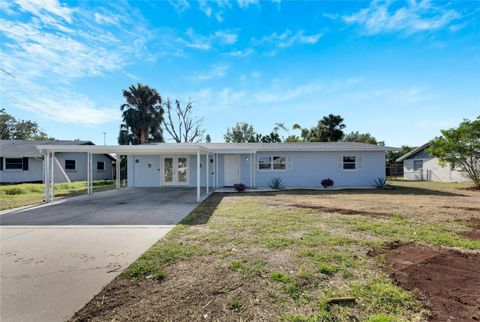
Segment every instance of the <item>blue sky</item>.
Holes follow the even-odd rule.
[[[1,107],[18,118],[34,120],[50,135],[60,139],[86,139],[103,144],[103,132],[107,132],[107,144],[116,144],[121,117],[119,107],[123,102],[121,91],[137,81],[155,87],[164,98],[179,99],[184,103],[191,97],[198,116],[204,117],[204,125],[214,142],[222,142],[226,129],[240,121],[252,123],[259,132],[269,133],[277,121],[290,126],[296,123],[309,127],[326,114],[332,113],[344,116],[347,131],[369,132],[390,145],[419,145],[439,134],[440,129],[455,126],[464,118],[480,116],[480,3],[476,1],[364,1],[322,2],[233,0],[203,1],[104,1],[15,0],[0,3],[1,63]]]

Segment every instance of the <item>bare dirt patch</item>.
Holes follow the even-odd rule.
[[[450,209],[458,209],[466,211],[472,211],[479,212],[480,214],[480,208],[476,207],[470,207],[454,206],[444,206],[441,208]]]
[[[468,226],[472,228],[472,230],[462,231],[458,233],[459,235],[468,239],[475,240],[480,240],[480,218],[471,218],[467,221]]]
[[[465,253],[449,249],[437,249],[413,243],[409,243],[390,250],[382,255],[387,262],[386,271],[398,284],[408,290],[416,292],[431,312],[430,321],[480,321],[480,253]]]
[[[360,210],[356,210],[341,208],[321,206],[317,205],[299,204],[293,204],[288,206],[299,208],[310,209],[319,211],[323,212],[334,213],[345,215],[361,215],[377,217],[380,216],[391,216],[391,214],[387,213],[380,212],[376,212]]]

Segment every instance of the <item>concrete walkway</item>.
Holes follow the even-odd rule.
[[[0,307],[0,321],[64,321],[70,317],[154,243],[160,239],[197,205],[189,196],[195,198],[194,191],[172,189],[166,192],[160,189],[127,189],[122,191],[110,191],[98,193],[92,196],[82,196],[64,200],[60,203],[12,212],[0,215],[0,242],[1,246],[0,285],[1,298]]]

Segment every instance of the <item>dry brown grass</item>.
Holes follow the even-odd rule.
[[[479,192],[462,190],[457,186],[437,187],[403,182],[393,190],[379,191],[296,191],[256,194],[215,194],[200,205],[164,239],[160,241],[75,315],[73,320],[116,321],[150,320],[179,321],[213,320],[217,321],[329,321],[334,318],[338,321],[417,321],[426,319],[426,313],[414,295],[396,286],[381,270],[382,262],[368,254],[381,251],[387,243],[412,241],[433,246],[453,247],[475,252],[480,250],[480,241],[465,238],[457,233],[470,229],[467,224],[473,218],[480,219]],[[358,300],[352,305],[339,305],[327,304],[330,296],[354,296]]]

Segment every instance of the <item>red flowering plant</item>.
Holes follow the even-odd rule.
[[[325,189],[329,187],[332,187],[334,185],[334,181],[332,179],[328,178],[327,179],[323,179],[321,182],[321,184]]]
[[[234,187],[237,192],[242,192],[246,190],[247,186],[245,184],[241,183],[237,183],[233,185],[235,186]]]

